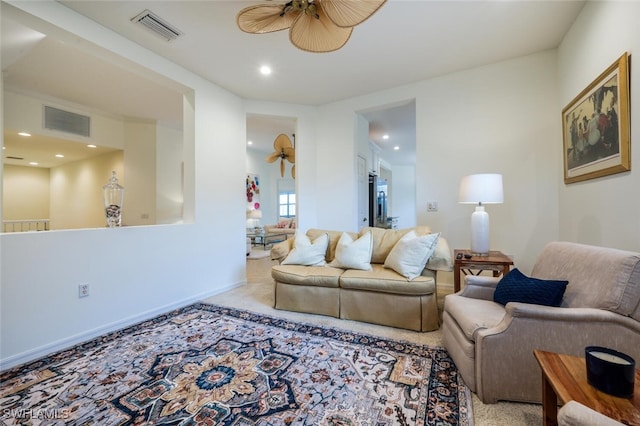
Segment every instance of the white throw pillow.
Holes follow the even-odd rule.
[[[394,246],[385,260],[384,267],[391,269],[404,276],[410,281],[419,276],[424,268],[427,262],[435,250],[440,234],[438,233],[419,236],[412,230],[403,236]]]
[[[329,240],[328,234],[323,234],[318,237],[312,242],[310,240],[305,234],[301,233],[296,235],[293,248],[281,263],[284,264],[314,266],[323,266],[327,264],[325,258]]]
[[[372,232],[367,232],[355,241],[354,241],[350,235],[343,232],[336,246],[336,251],[334,260],[330,264],[330,266],[346,269],[373,270],[370,264],[373,246]]]

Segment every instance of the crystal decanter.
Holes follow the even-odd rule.
[[[108,227],[112,228],[121,226],[122,216],[122,209],[124,194],[124,189],[118,182],[115,171],[112,171],[112,175],[107,184],[102,187],[105,210],[105,215]]]

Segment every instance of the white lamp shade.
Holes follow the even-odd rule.
[[[469,204],[498,204],[503,203],[503,183],[501,174],[475,174],[463,177],[461,181],[459,193],[459,202]]]
[[[480,255],[487,254],[490,248],[489,240],[490,232],[490,227],[489,216],[482,204],[496,204],[503,203],[503,188],[502,175],[498,174],[476,174],[463,177],[461,181],[459,193],[459,202],[467,204],[477,204],[476,208],[471,217],[471,235],[470,248],[472,252]]]
[[[260,219],[262,216],[262,211],[260,210],[251,210],[247,212],[247,218],[254,219]]]

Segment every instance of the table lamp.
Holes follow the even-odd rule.
[[[503,203],[503,183],[501,174],[476,174],[463,177],[461,181],[459,193],[459,203],[466,204],[477,204],[476,208],[471,217],[471,242],[470,249],[476,255],[488,255],[490,245],[489,242],[490,231],[489,216],[484,207],[484,204],[499,204]]]
[[[262,212],[261,210],[253,209],[255,210],[251,210],[247,211],[247,216],[248,222],[248,224],[250,219],[250,223],[254,226],[250,226],[248,227],[258,228],[260,225],[260,219],[262,216]]]

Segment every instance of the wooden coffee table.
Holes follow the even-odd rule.
[[[542,371],[543,425],[557,425],[558,398],[563,404],[573,400],[624,424],[635,425],[640,424],[640,370],[636,369],[634,394],[633,398],[620,398],[599,391],[588,383],[586,375],[586,366],[584,358],[575,356],[544,351],[537,349],[533,351]]]

